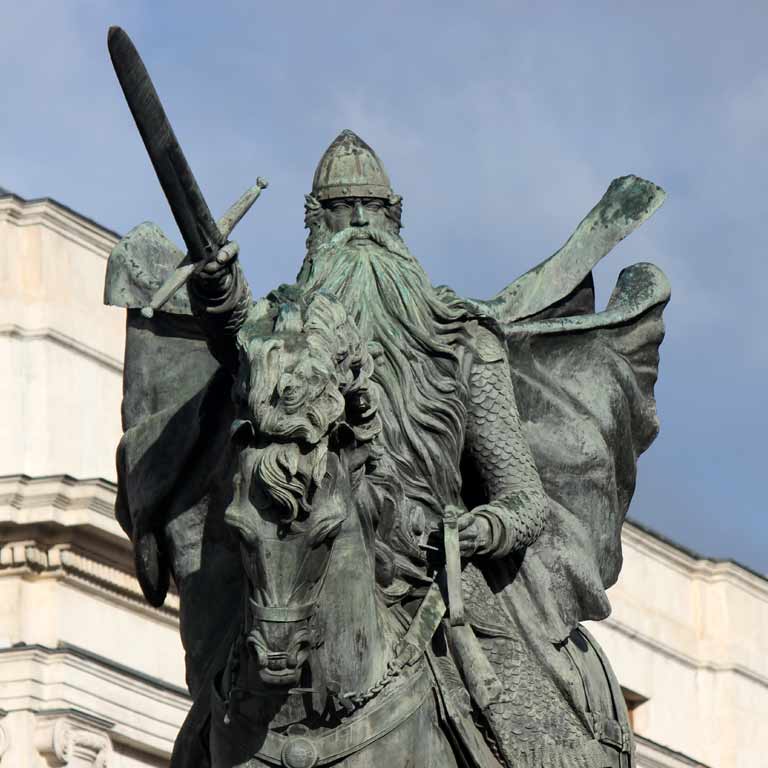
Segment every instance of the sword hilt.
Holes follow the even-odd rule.
[[[183,287],[192,275],[204,266],[205,262],[199,261],[181,265],[171,274],[155,293],[147,307],[142,308],[141,314],[148,319],[154,316],[154,312],[162,308],[179,289]],[[246,191],[227,211],[217,223],[218,228],[225,240],[259,197],[263,189],[267,188],[268,183],[265,179],[258,177],[255,185]],[[224,254],[227,263],[237,255],[238,247],[235,243],[227,243],[222,248],[213,258],[219,258]]]
[[[445,508],[443,518],[443,531],[445,555],[445,573],[451,626],[461,626],[465,624],[465,616],[461,580],[461,561],[458,522],[458,518],[462,513],[461,509],[450,505]]]

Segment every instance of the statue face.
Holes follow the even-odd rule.
[[[373,229],[390,229],[391,225],[386,214],[387,201],[379,198],[333,198],[323,203],[325,225],[333,235],[349,227],[358,227],[362,229],[369,227]]]

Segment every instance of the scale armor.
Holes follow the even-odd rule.
[[[542,666],[522,638],[516,635],[516,627],[501,604],[499,597],[492,592],[479,568],[470,563],[463,572],[462,586],[472,625],[482,651],[490,662],[503,690],[501,697],[491,704],[485,715],[491,722],[490,734],[499,752],[516,766],[534,766],[538,768],[555,768],[563,756],[576,760],[581,747],[592,740],[592,736]],[[483,732],[488,730],[481,721],[480,727]]]
[[[543,528],[547,501],[517,410],[507,354],[502,342],[489,330],[480,327],[475,332],[474,355],[470,377],[466,445],[482,486],[479,490],[487,501],[478,510],[491,524],[494,539],[489,556],[502,557],[523,549],[535,541]],[[464,569],[462,584],[466,602],[479,644],[498,677],[504,694],[486,712],[497,749],[516,765],[556,766],[561,754],[578,755],[578,747],[591,739],[587,729],[521,638],[497,595],[490,589],[480,567],[471,562]]]
[[[467,448],[484,486],[481,490],[488,501],[479,512],[490,521],[495,541],[492,557],[501,557],[527,546],[537,539],[543,527],[546,500],[539,476],[517,410],[507,356],[501,342],[487,329],[479,329],[476,336],[476,354],[471,371],[467,427]]]

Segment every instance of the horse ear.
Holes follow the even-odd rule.
[[[230,439],[237,445],[243,447],[252,442],[255,437],[255,429],[252,422],[247,420],[237,419],[232,422],[230,429]]]

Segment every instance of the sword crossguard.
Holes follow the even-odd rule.
[[[114,26],[109,28],[107,39],[109,52],[119,83],[186,246],[188,254],[183,264],[166,280],[153,297],[149,306],[142,309],[142,315],[149,317],[167,302],[198,268],[200,263],[218,257],[221,247],[226,247],[229,234],[267,185],[262,178],[237,201],[218,222],[214,220],[178,141],[144,63],[130,38],[122,28]]]
[[[153,317],[154,313],[165,305],[179,289],[183,287],[192,275],[204,266],[204,262],[194,262],[181,265],[174,271],[155,293],[149,305],[141,309],[141,314],[148,319]],[[262,190],[267,188],[268,182],[263,177],[258,177],[255,185],[247,190],[227,211],[217,223],[218,228],[225,241],[234,228],[260,196]],[[238,244],[232,242],[228,242],[212,257],[221,264],[230,263],[236,256],[239,250]]]

